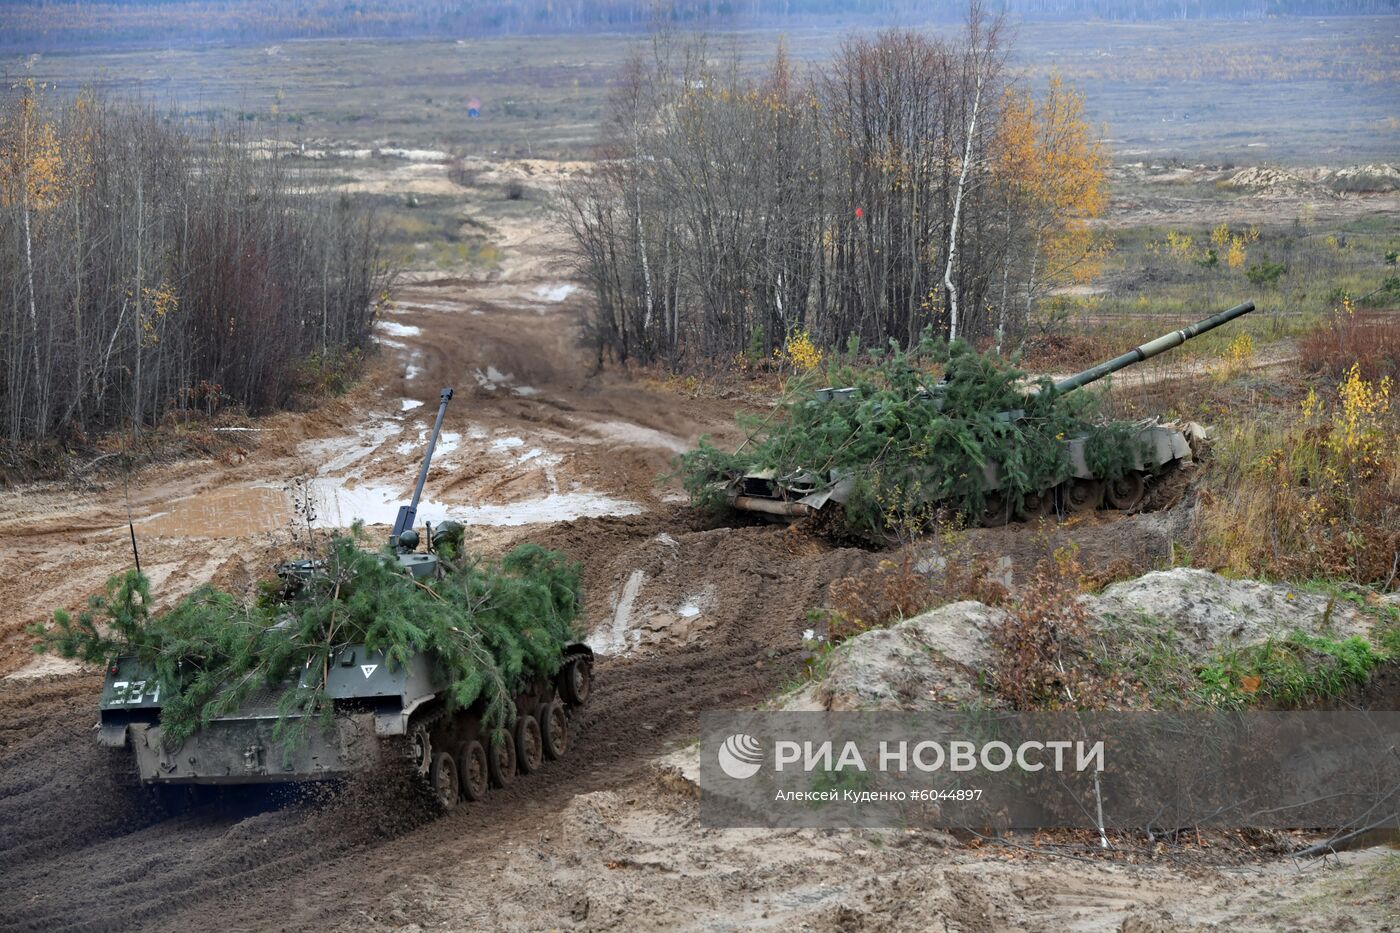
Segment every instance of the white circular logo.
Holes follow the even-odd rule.
[[[717,754],[718,762],[723,772],[732,779],[746,779],[752,777],[760,770],[762,757],[762,747],[759,741],[750,735],[741,733],[732,735],[723,743]]]

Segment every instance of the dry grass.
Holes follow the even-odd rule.
[[[1358,367],[1361,377],[1368,380],[1378,380],[1388,376],[1392,379],[1400,378],[1400,323],[1394,313],[1368,313],[1355,311],[1349,300],[1344,300],[1343,305],[1333,316],[1332,320],[1304,336],[1298,343],[1304,367],[1310,371],[1341,379],[1354,364]]]
[[[944,571],[936,576],[921,572],[912,549],[907,549],[899,560],[884,560],[871,572],[835,580],[831,587],[826,619],[830,642],[837,643],[868,630],[888,626],[937,606],[962,600],[973,600],[995,606],[1004,605],[1009,598],[1009,589],[998,578],[994,561],[987,555],[957,553],[948,557]]]
[[[1199,564],[1239,575],[1295,580],[1323,579],[1394,588],[1400,571],[1400,407],[1391,403],[1392,379],[1365,379],[1360,364],[1354,361],[1336,387],[1311,392],[1295,414],[1273,422],[1241,421],[1225,429],[1214,443],[1215,479],[1202,494],[1194,556]]]
[[[919,613],[936,602],[936,592],[929,577],[919,571],[912,551],[907,551],[899,561],[883,560],[873,571],[836,580],[831,584],[827,626],[828,639],[834,644],[869,630],[886,626]]]
[[[995,659],[991,685],[1014,709],[1098,709],[1122,705],[1127,691],[1117,676],[1102,669],[1086,650],[1091,634],[1085,609],[1079,597],[1085,592],[1086,579],[1073,548],[1061,548],[1038,563],[1034,573],[1006,605],[1007,619],[991,633]]]

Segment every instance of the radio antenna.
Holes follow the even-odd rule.
[[[124,494],[130,539],[136,571],[140,575],[141,569],[139,557],[139,551],[132,517],[129,482],[130,478],[130,453],[124,459]]]

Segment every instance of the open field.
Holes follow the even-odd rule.
[[[754,926],[800,923],[814,929],[903,928],[940,916],[956,929],[1163,929],[1213,921],[1244,929],[1388,922],[1398,862],[1384,847],[1345,854],[1325,864],[1278,861],[1223,838],[1214,850],[1169,851],[1158,858],[1125,838],[1123,852],[1095,864],[976,845],[941,834],[715,831],[699,826],[693,787],[663,755],[694,740],[699,711],[750,706],[804,681],[802,634],[833,580],[871,570],[882,556],[769,525],[713,526],[682,507],[675,484],[655,484],[675,453],[706,433],[735,444],[734,410],[766,405],[764,386],[710,387],[591,371],[575,325],[584,294],[565,288],[556,256],[562,244],[538,199],[511,201],[492,194],[510,179],[529,181],[546,165],[497,164],[462,192],[463,210],[501,256],[490,272],[421,270],[400,288],[381,328],[383,353],[363,385],[314,411],[263,418],[224,459],[148,466],[133,478],[130,500],[146,566],[164,606],[206,580],[248,593],[287,546],[293,515],[280,487],[306,476],[329,525],[364,516],[381,535],[406,489],[439,385],[458,387],[420,516],[466,518],[474,547],[490,554],[529,539],[585,562],[585,626],[601,654],[595,701],[578,722],[571,756],[486,802],[434,821],[355,794],[282,808],[246,800],[162,820],[136,808],[119,785],[90,785],[101,763],[89,729],[99,678],[50,659],[30,660],[20,627],[59,605],[74,605],[130,560],[120,477],[22,487],[5,492],[0,559],[30,570],[0,587],[4,631],[0,712],[9,741],[0,751],[0,813],[12,830],[5,867],[21,896],[0,909],[5,929],[85,929],[100,921],[125,928],[182,929],[213,920],[234,929],[304,929],[701,927],[718,911]],[[1051,532],[1012,528],[968,531],[962,546],[1000,562],[1014,582],[1054,547],[1074,547],[1090,572],[1112,574],[1128,558],[1136,572],[1168,565],[1183,511],[1090,517]],[[1150,399],[1154,385],[1124,381],[1126,399]],[[376,184],[372,167],[357,183]]]
[[[873,573],[887,560],[925,568],[986,561],[1013,592],[1049,556],[1072,553],[1094,586],[1205,561],[1185,549],[1220,470],[1260,459],[1235,435],[1158,510],[1095,512],[1032,526],[970,529],[881,551],[836,544],[811,527],[716,519],[690,510],[670,469],[705,434],[731,449],[745,438],[733,415],[769,412],[784,375],[768,369],[739,376],[597,368],[583,332],[591,297],[572,277],[567,239],[550,212],[556,187],[583,172],[614,73],[635,39],[592,35],[469,42],[327,41],[13,56],[9,75],[167,101],[186,118],[238,118],[251,139],[379,209],[405,273],[376,324],[379,348],[358,385],[313,407],[254,420],[237,414],[194,430],[223,430],[217,456],[145,464],[129,480],[84,461],[70,478],[0,487],[0,566],[24,569],[0,579],[0,820],[8,829],[0,861],[11,891],[0,905],[0,929],[330,929],[334,930],[735,928],[1157,931],[1394,928],[1400,925],[1400,854],[1382,844],[1312,861],[1286,857],[1315,833],[1201,834],[1169,843],[1124,832],[1107,854],[1076,836],[1003,840],[910,831],[715,830],[700,824],[692,763],[701,712],[811,699],[823,689],[803,635],[836,600],[831,583]],[[24,626],[81,603],[130,562],[129,513],[161,608],[208,581],[248,596],[292,545],[294,483],[312,491],[325,530],[362,517],[377,544],[410,489],[440,387],[456,387],[418,518],[465,520],[471,548],[490,555],[532,540],[584,563],[584,631],[600,656],[593,702],[577,719],[569,757],[440,819],[350,791],[285,807],[241,797],[162,819],[119,782],[94,783],[107,766],[91,734],[100,673],[31,652]],[[1400,251],[1400,186],[1350,190],[1326,170],[1395,160],[1400,151],[1400,18],[1155,25],[1043,24],[1021,28],[1018,56],[1035,81],[1057,70],[1080,86],[1114,153],[1109,207],[1100,225],[1115,242],[1099,280],[1056,296],[1053,334],[1028,346],[1028,367],[1061,375],[1247,298],[1260,305],[1255,315],[1116,378],[1106,401],[1112,414],[1179,416],[1231,431],[1294,420],[1310,389],[1335,394],[1335,378],[1304,373],[1299,338],[1331,318],[1345,294],[1369,320],[1394,321],[1400,305],[1393,254]],[[1400,620],[1396,594],[1320,578],[1297,588],[1327,605],[1357,603],[1357,618]],[[1394,664],[1379,682],[1334,702],[1395,709]],[[829,54],[835,34],[795,31],[785,38],[800,61]],[[776,33],[716,37],[755,61],[771,52]],[[1267,162],[1293,167],[1292,176],[1236,185],[1239,170]],[[1234,268],[1212,231],[1250,238]],[[464,101],[481,98],[482,118],[467,119]]]
[[[578,157],[586,155],[618,66],[640,39],[634,36],[590,35],[582,39],[558,36],[452,41],[305,41],[263,46],[206,46],[2,56],[0,64],[11,78],[29,77],[71,88],[87,82],[112,92],[141,93],[194,119],[215,115],[244,120],[251,135],[358,147],[389,146],[444,149],[475,155]],[[1025,24],[1018,29],[1016,63],[1037,80],[1057,71],[1084,91],[1088,118],[1106,125],[1116,157],[1238,163],[1345,164],[1391,159],[1400,148],[1400,18],[1336,18],[1154,24]],[[728,33],[712,37],[713,54],[757,62],[770,54],[780,35],[797,61],[825,59],[841,39],[840,31],[797,30],[788,32]],[[468,120],[465,103],[474,96],[483,102],[481,119]]]

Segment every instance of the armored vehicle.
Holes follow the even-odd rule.
[[[1145,420],[1128,436],[1130,468],[1113,477],[1096,475],[1086,457],[1086,437],[1062,438],[1060,481],[1050,487],[1025,492],[1015,504],[1006,491],[1001,468],[995,461],[981,464],[983,509],[971,518],[984,526],[1003,525],[1014,518],[1023,520],[1050,513],[1087,511],[1104,507],[1127,510],[1140,505],[1152,480],[1193,459],[1195,443],[1204,436],[1199,426]],[[763,514],[782,521],[791,521],[835,505],[839,509],[852,493],[858,478],[850,469],[820,472],[801,468],[784,472],[772,469],[730,475],[724,483],[724,496],[734,509]],[[1253,302],[1246,302],[1182,329],[1164,335],[1116,357],[1052,384],[1048,390],[1057,393],[1071,392],[1166,351],[1255,310]],[[817,402],[838,405],[859,405],[858,388],[825,388],[816,390]],[[945,402],[941,384],[920,390],[919,398],[942,413]],[[998,411],[996,418],[1016,422],[1026,416],[1023,410]]]
[[[489,735],[483,725],[484,699],[463,710],[448,703],[445,681],[434,658],[422,652],[399,664],[362,644],[334,645],[328,663],[306,666],[297,682],[278,685],[247,697],[233,712],[217,716],[172,748],[162,730],[162,707],[179,685],[164,684],[134,657],[119,657],[108,664],[101,700],[98,740],[104,746],[131,751],[140,781],[178,800],[183,790],[204,786],[326,781],[386,766],[409,772],[445,810],[485,795],[491,786],[504,786],[567,752],[571,715],[590,699],[593,653],[585,644],[566,644],[554,679],[537,678],[515,686],[513,722]],[[452,389],[443,389],[435,424],[410,503],[400,507],[390,537],[392,553],[403,573],[424,581],[444,573],[440,546],[463,533],[460,525],[446,521],[428,530],[426,550],[413,523]],[[319,689],[330,708],[313,711],[302,729],[289,729],[279,700],[293,687]],[[301,559],[277,568],[289,594],[321,571],[318,561]],[[297,733],[295,742],[277,738],[279,734]]]

